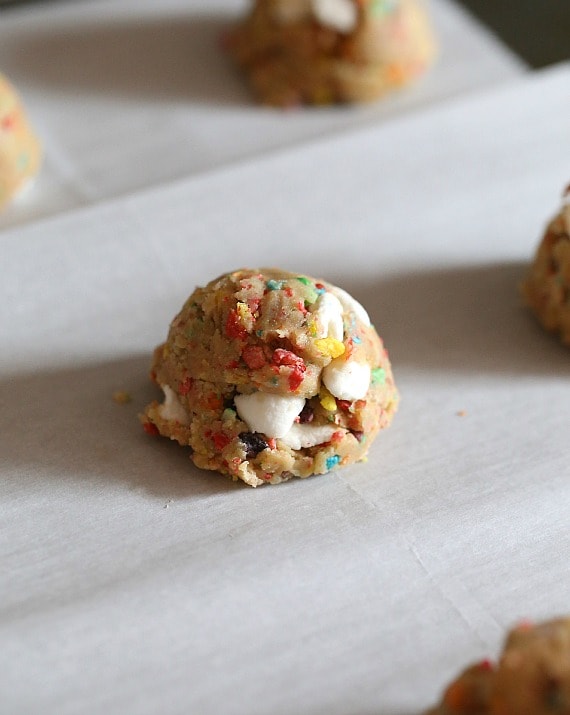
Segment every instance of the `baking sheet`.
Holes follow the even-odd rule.
[[[8,75],[20,90],[45,147],[46,160],[36,189],[0,217],[0,228],[18,224],[205,171],[270,151],[355,127],[385,121],[461,93],[514,78],[524,72],[526,65],[472,18],[448,0],[432,0],[433,18],[443,47],[438,65],[422,82],[381,102],[358,108],[330,108],[285,112],[255,106],[244,82],[220,48],[220,36],[248,7],[246,0],[100,0],[94,2],[55,2],[34,4],[3,13],[0,24],[0,70]]]
[[[1,553],[0,662],[3,707],[8,713],[213,714],[401,715],[419,712],[434,701],[446,680],[467,662],[496,653],[505,629],[520,617],[541,618],[567,611],[569,475],[567,427],[570,416],[569,352],[540,330],[520,305],[516,285],[568,178],[569,64],[503,87],[382,126],[365,129],[5,232],[1,238],[3,276],[0,286],[0,387]],[[249,264],[271,264],[323,276],[344,286],[365,303],[390,350],[403,404],[391,428],[377,438],[368,462],[318,477],[255,490],[194,468],[183,448],[144,435],[135,416],[155,393],[146,376],[151,351],[191,288],[226,269]],[[134,402],[121,407],[110,397],[118,388],[130,391]]]

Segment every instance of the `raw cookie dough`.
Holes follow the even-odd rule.
[[[0,73],[0,210],[12,199],[39,170],[41,152],[39,143],[28,123],[24,110],[15,89],[4,76]]]
[[[558,333],[565,344],[570,345],[570,185],[565,192],[562,209],[548,225],[522,289],[526,302],[546,330]]]
[[[141,419],[147,432],[164,435],[192,448],[192,459],[198,467],[219,471],[254,486],[322,473],[364,458],[376,433],[390,423],[399,401],[388,356],[364,308],[346,292],[323,281],[274,269],[242,269],[216,278],[205,287],[195,289],[171,324],[167,341],[155,350],[151,377],[164,391],[164,401],[150,403]]]
[[[487,660],[468,668],[447,688],[439,707],[429,711],[428,715],[570,715],[570,618],[562,618],[536,625],[524,622],[509,633],[501,657],[496,665]]]
[[[280,106],[291,106],[303,103],[318,104],[371,101],[391,90],[405,85],[424,72],[436,56],[436,45],[422,0],[256,0],[248,17],[227,39],[228,50],[247,74],[254,92],[263,103]]]

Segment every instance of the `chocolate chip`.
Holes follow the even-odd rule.
[[[314,411],[312,407],[307,403],[306,403],[303,408],[299,415],[299,423],[309,423],[313,421],[314,417]]]
[[[249,432],[243,432],[238,435],[245,448],[247,460],[253,458],[262,451],[268,448],[268,444],[266,440],[257,433]]]

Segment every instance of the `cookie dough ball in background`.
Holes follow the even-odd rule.
[[[524,297],[528,305],[546,330],[559,334],[563,342],[570,346],[570,185],[565,191],[563,205],[560,211],[548,225],[541,241],[527,277],[522,287]]]
[[[0,74],[0,210],[36,175],[39,169],[41,154],[40,145],[29,124],[20,100],[14,88],[6,78]]]
[[[250,16],[228,37],[228,49],[245,71],[260,102],[280,106],[289,106],[302,103],[315,104],[371,101],[391,90],[405,85],[423,73],[436,56],[436,45],[426,11],[421,0],[255,0]]]
[[[192,449],[192,459],[198,467],[220,471],[253,486],[329,472],[336,467],[363,460],[376,434],[390,423],[399,401],[388,356],[364,308],[342,289],[320,280],[275,269],[245,269],[226,274],[195,290],[171,324],[166,343],[155,350],[151,377],[164,391],[164,402],[149,404],[142,418],[146,431],[171,438]]]
[[[497,664],[485,661],[467,669],[446,689],[441,704],[427,715],[553,715],[570,715],[570,618],[560,618],[536,625],[526,622],[522,623],[508,634],[503,651]]]

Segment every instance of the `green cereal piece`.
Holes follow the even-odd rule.
[[[371,373],[372,379],[372,384],[376,384],[383,385],[386,379],[386,372],[384,368],[379,367],[372,369]]]
[[[318,294],[316,290],[310,289],[307,293],[307,294],[304,301],[306,307],[311,304],[315,303],[318,298]]]
[[[398,3],[397,0],[373,0],[371,7],[372,15],[382,15],[389,14],[395,11],[397,8]]]

